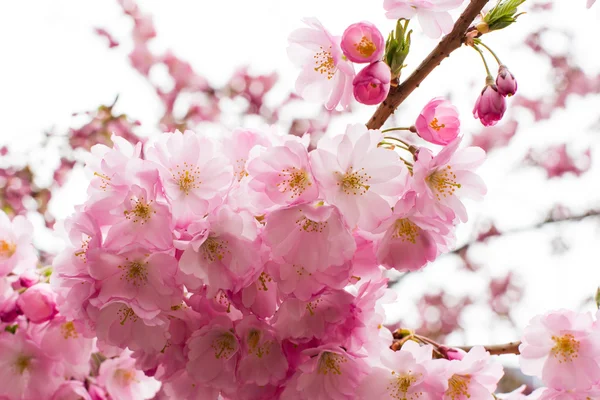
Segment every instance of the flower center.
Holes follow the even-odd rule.
[[[363,195],[369,190],[370,186],[366,184],[371,177],[364,170],[362,167],[359,171],[353,171],[351,166],[348,171],[343,176],[342,175],[337,183],[337,185],[341,187],[342,191],[347,194],[359,195]],[[335,174],[341,175],[337,170]]]
[[[298,169],[294,167],[284,169],[278,175],[285,178],[280,182],[277,185],[283,194],[289,190],[291,193],[291,198],[299,197],[306,189],[312,185],[312,183],[306,171],[302,169]]]
[[[191,165],[184,161],[182,169],[178,163],[176,166],[176,172],[170,169],[172,176],[179,186],[180,191],[184,192],[186,196],[189,194],[190,190],[199,188],[201,183],[200,178],[200,171],[199,167],[195,167]]]
[[[368,38],[364,36],[363,35],[360,42],[356,43],[354,43],[354,46],[359,54],[366,58],[370,57],[377,49],[374,43]]]
[[[272,282],[272,278],[268,273],[264,272],[262,272],[259,277],[258,280],[258,290],[261,291],[268,291],[267,283],[268,283]]]
[[[327,226],[329,221],[320,222],[314,221],[309,219],[305,217],[302,217],[295,221],[302,231],[310,233],[313,232],[318,233],[322,233]]]
[[[124,369],[117,369],[114,373],[114,377],[120,382],[122,386],[127,386],[133,382],[139,382],[135,377],[136,375],[134,370]]]
[[[0,258],[5,259],[7,259],[11,257],[15,254],[16,250],[16,244],[13,242],[8,241],[4,240],[0,240]]]
[[[255,354],[258,358],[262,358],[264,355],[268,355],[270,353],[270,349],[273,341],[266,341],[260,346],[261,332],[258,330],[254,329],[249,332],[247,341],[248,343],[248,350],[249,354]]]
[[[316,53],[314,57],[315,63],[314,71],[326,76],[328,80],[332,79],[337,71],[335,63],[331,53],[331,45],[328,50],[324,50],[323,47],[320,47],[321,51]]]
[[[129,283],[137,287],[142,286],[146,284],[148,279],[147,264],[139,261],[134,261],[125,266],[118,265],[119,270],[120,269],[124,271],[120,279],[125,279]]]
[[[227,247],[228,241],[209,236],[202,245],[201,247],[203,251],[204,259],[212,263],[217,260],[222,260],[226,252],[228,252]]]
[[[75,327],[73,321],[68,321],[70,322],[63,323],[60,328],[64,339],[74,338],[78,338],[78,332],[77,332]]]
[[[470,398],[469,390],[469,386],[471,379],[469,375],[458,375],[454,374],[448,381],[448,389],[444,394],[452,400],[461,399],[462,396],[467,396],[465,397]]]
[[[14,364],[14,366],[16,369],[18,373],[22,375],[29,367],[31,364],[32,356],[27,356],[21,355],[19,356],[18,356]]]
[[[409,392],[411,385],[417,380],[416,376],[403,374],[404,375],[396,375],[395,371],[391,371],[392,375],[394,375],[390,383],[387,387],[388,392],[393,399],[402,400],[413,400],[420,397],[421,393],[414,393],[409,397],[407,396],[408,390]]]
[[[129,307],[123,306],[125,307],[121,307],[117,313],[121,321],[120,320],[120,325],[124,326],[126,322],[131,319],[132,322],[137,322],[138,318],[134,311]]]
[[[106,189],[108,185],[111,178],[103,174],[96,172],[95,171],[93,175],[99,177],[101,181],[100,186],[99,186],[101,190],[106,191]]]
[[[436,118],[435,118],[430,122],[429,126],[433,129],[439,132],[441,129],[446,127],[446,125],[444,124],[439,125],[439,120]]]
[[[578,354],[580,346],[580,342],[574,338],[573,334],[566,334],[560,337],[552,336],[552,340],[555,342],[555,346],[551,350],[551,354],[555,357],[559,359],[559,363],[571,362],[578,357]]]
[[[306,309],[312,317],[313,316],[315,315],[315,311],[318,305],[321,301],[321,299],[316,299],[315,301],[309,302],[308,303],[307,302]]]
[[[318,363],[318,373],[321,374],[326,375],[329,373],[336,375],[342,375],[341,366],[344,363],[348,361],[346,357],[335,353],[329,352],[323,352],[320,357]]]
[[[248,160],[244,159],[237,159],[234,165],[235,175],[237,178],[238,182],[248,175],[247,171],[245,169],[246,161]]]
[[[461,184],[456,182],[456,175],[454,174],[450,165],[449,165],[444,168],[437,170],[427,177],[426,181],[431,190],[435,193],[438,201],[443,197],[445,198],[454,194],[457,189],[461,188]]]
[[[419,235],[420,229],[417,225],[408,219],[403,218],[396,220],[394,227],[394,231],[392,237],[394,239],[399,239],[403,242],[407,241],[415,244],[417,239]]]
[[[89,247],[89,243],[91,239],[91,237],[86,235],[87,237],[88,238],[82,240],[81,249],[75,252],[74,255],[79,258],[86,264],[87,260],[86,254]]]
[[[226,359],[230,358],[235,351],[235,338],[232,333],[226,332],[221,335],[212,341],[211,347],[214,351],[215,358],[218,359],[224,358]]]
[[[142,196],[141,198],[135,199],[137,198],[131,198],[132,203],[133,205],[132,209],[128,211],[124,211],[124,215],[125,215],[127,219],[132,219],[133,222],[136,223],[140,221],[142,225],[147,222],[156,211],[152,209],[151,205],[153,201],[147,203]]]

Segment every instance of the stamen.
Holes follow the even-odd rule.
[[[322,233],[327,226],[329,221],[320,222],[314,221],[303,216],[294,222],[305,232],[309,232]]]
[[[411,374],[412,371],[408,371],[408,374],[398,375],[395,371],[391,371],[393,377],[387,387],[388,392],[390,396],[394,399],[399,400],[415,400],[419,398],[424,393],[420,392],[413,392],[409,397],[408,392],[413,383],[417,381],[417,377]]]
[[[191,190],[199,188],[202,182],[200,180],[200,171],[199,167],[184,162],[182,167],[178,164],[176,165],[175,170],[169,169],[171,173],[173,178],[177,183],[181,191],[188,195]]]
[[[460,375],[454,374],[448,381],[448,389],[444,394],[452,400],[462,400],[463,395],[464,396],[470,399],[471,395],[469,393],[469,387],[471,379],[469,375]]]
[[[211,263],[217,260],[222,260],[226,253],[228,253],[228,241],[209,236],[202,245],[201,247],[203,254],[204,259]]]
[[[7,259],[11,257],[15,254],[17,248],[16,243],[5,240],[0,240],[0,258],[5,259]]]
[[[300,196],[308,187],[312,186],[312,182],[311,182],[307,172],[302,169],[298,169],[294,167],[283,169],[279,175],[277,176],[285,178],[280,182],[277,185],[282,193],[289,191],[291,192],[291,199],[293,199]]]
[[[334,60],[331,53],[331,45],[328,50],[324,50],[323,47],[320,47],[321,51],[316,53],[314,57],[316,66],[314,70],[322,75],[326,75],[328,80],[332,79],[335,74],[337,70]]]
[[[121,319],[120,324],[124,325],[130,318],[132,322],[137,322],[138,318],[134,311],[129,307],[123,306],[125,307],[120,308],[118,312],[116,313],[118,314],[120,319]]]
[[[429,126],[433,129],[439,132],[441,129],[446,127],[446,125],[444,124],[439,125],[439,120],[436,118],[435,118],[430,122]]]
[[[139,261],[128,262],[130,264],[123,266],[119,265],[118,268],[122,270],[123,273],[120,279],[122,280],[125,279],[129,283],[136,287],[143,286],[147,283],[148,280],[147,263]],[[126,258],[127,262],[129,260]]]
[[[258,288],[259,291],[268,291],[267,283],[269,283],[273,281],[272,277],[267,273],[263,271],[260,275],[257,283],[259,283]]]
[[[21,356],[18,356],[14,363],[14,366],[18,373],[21,375],[28,369],[31,363],[32,358],[33,357],[29,356],[19,355]]]
[[[74,338],[78,338],[78,332],[77,332],[75,327],[73,321],[68,321],[70,322],[63,323],[60,328],[63,335],[64,339]]]
[[[364,36],[363,35],[360,42],[356,43],[354,43],[354,47],[355,47],[359,54],[366,58],[370,57],[377,49],[375,45],[371,40]]]
[[[360,195],[364,195],[368,191],[370,187],[367,183],[372,177],[365,172],[363,167],[358,171],[353,171],[352,167],[350,167],[346,174],[342,175],[336,171],[338,178],[337,186],[340,186],[343,192],[347,194]]]
[[[394,239],[401,239],[403,242],[407,241],[415,245],[416,240],[419,236],[420,228],[414,223],[408,219],[398,219],[395,223],[394,227],[394,231],[392,237]]]
[[[457,176],[453,172],[451,166],[447,165],[446,167],[435,171],[425,179],[429,187],[434,193],[438,201],[454,194],[456,190],[461,188],[461,184],[456,182]]]
[[[151,204],[153,203],[152,199],[149,203],[146,203],[143,197],[139,198],[132,197],[131,201],[133,204],[133,209],[124,211],[124,215],[125,215],[127,219],[132,219],[133,222],[136,223],[141,221],[141,225],[149,221],[152,215],[157,213],[152,209]]]
[[[348,361],[347,358],[342,355],[330,352],[323,352],[320,357],[318,363],[318,373],[321,374],[326,375],[329,373],[336,375],[342,375],[341,366]]]
[[[551,350],[552,355],[559,360],[559,363],[565,363],[574,361],[574,359],[578,358],[578,355],[580,347],[580,342],[574,338],[573,334],[566,334],[560,337],[552,336],[552,340],[555,342],[555,346]]]
[[[211,345],[214,351],[215,359],[228,358],[235,352],[235,345],[236,339],[232,333],[227,332],[214,339]]]

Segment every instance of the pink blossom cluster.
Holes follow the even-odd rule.
[[[114,135],[112,148],[102,145],[93,146],[86,168],[91,179],[87,200],[64,225],[71,245],[55,258],[52,284],[56,289],[60,313],[94,332],[100,348],[129,349],[139,369],[163,382],[162,392],[173,398],[275,399],[312,399],[329,393],[327,398],[350,399],[361,385],[375,385],[381,373],[378,354],[390,353],[391,333],[385,327],[382,306],[393,297],[382,274],[385,269],[414,272],[453,246],[455,224],[468,220],[463,198],[480,198],[486,187],[474,171],[486,154],[476,147],[459,148],[460,137],[435,154],[427,148],[416,148],[412,163],[401,159],[398,153],[382,145],[384,134],[361,125],[350,125],[344,134],[320,140],[315,150],[307,151],[307,142],[293,136],[278,136],[240,129],[218,142],[190,131],[163,134],[151,143],[134,145]],[[438,381],[435,391],[448,391],[447,366],[436,367],[430,370]],[[422,389],[416,377],[398,381],[397,385]]]
[[[38,258],[31,243],[33,227],[23,216],[17,216],[11,221],[5,213],[0,210],[0,400],[38,400],[42,399],[59,400],[68,399],[101,400],[128,398],[151,399],[160,389],[160,382],[145,375],[134,367],[135,361],[128,351],[113,350],[115,357],[102,363],[98,369],[99,355],[94,332],[81,321],[70,320],[58,312],[56,301],[57,295],[48,282],[50,272],[48,267],[37,268]]]
[[[522,342],[519,348],[521,354],[519,358],[521,369],[525,374],[535,376],[541,379],[547,387],[537,391],[526,399],[548,400],[561,399],[569,400],[590,399],[600,398],[600,311],[594,319],[591,313],[579,313],[568,310],[557,310],[533,318],[523,333]]]

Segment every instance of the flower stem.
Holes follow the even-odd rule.
[[[398,138],[391,136],[384,136],[384,139],[393,140],[394,140],[400,143],[405,146],[407,150],[409,149],[410,145],[410,144]]]
[[[473,45],[472,48],[476,50],[480,55],[481,57],[487,73],[487,78],[489,81],[489,79],[493,80],[491,73],[486,60],[482,51],[475,45]]]
[[[499,58],[496,54],[490,47],[483,43],[480,39],[476,38],[475,37],[474,42],[482,46],[488,50],[492,55],[495,59],[499,65],[503,65]]]
[[[391,132],[392,131],[396,131],[405,130],[413,132],[414,131],[413,129],[415,128],[411,127],[397,127],[393,128],[390,128],[382,130],[380,131],[383,133]]]

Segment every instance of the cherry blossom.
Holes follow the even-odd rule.
[[[440,35],[449,33],[452,29],[453,23],[452,17],[448,11],[458,8],[464,2],[462,0],[384,0],[384,9],[387,11],[386,16],[391,19],[401,19],[399,18],[411,19],[416,16],[425,34],[434,39],[439,37]]]

